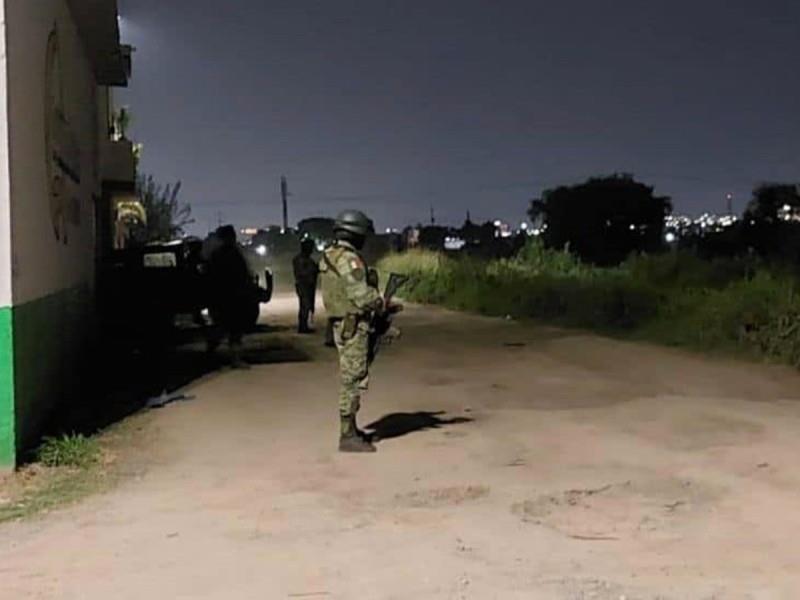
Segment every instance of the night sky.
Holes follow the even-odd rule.
[[[280,222],[279,178],[285,173],[292,189],[290,220],[356,207],[367,211],[381,228],[428,221],[432,205],[438,222],[460,224],[470,209],[474,221],[501,218],[517,223],[524,218],[529,200],[548,187],[610,172],[630,172],[673,199],[677,212],[723,211],[727,192],[735,194],[735,208],[741,211],[756,181],[800,181],[800,3],[795,0],[616,0],[612,1],[462,0],[121,0],[123,40],[137,47],[131,88],[117,96],[134,114],[133,136],[145,145],[142,169],[165,183],[179,179],[197,220],[194,231],[204,233],[221,218],[238,226],[257,226]]]

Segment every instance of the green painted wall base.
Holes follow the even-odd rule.
[[[81,379],[90,360],[90,348],[92,320],[92,294],[86,286],[63,291],[13,308],[13,328],[15,431],[17,456],[38,443],[42,428],[55,407],[65,402],[81,402]]]
[[[0,470],[5,470],[13,468],[15,464],[16,451],[14,385],[13,323],[12,310],[8,307],[0,308]]]
[[[81,375],[90,371],[92,328],[92,296],[88,288],[82,287],[68,290],[21,305],[0,309],[0,469],[5,470],[14,467],[24,452],[37,444],[43,428],[55,408],[64,402],[81,402]]]

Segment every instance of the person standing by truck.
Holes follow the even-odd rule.
[[[308,321],[314,317],[316,292],[319,269],[317,262],[311,257],[315,247],[313,239],[307,238],[301,242],[301,252],[293,258],[293,269],[295,281],[295,287],[299,302],[298,323],[298,333],[304,334],[313,332]]]
[[[252,302],[253,290],[253,278],[245,258],[238,246],[234,226],[226,225],[217,229],[216,234],[219,245],[211,252],[208,269],[210,312],[214,324],[209,339],[209,350],[214,351],[219,345],[223,337],[227,335],[231,356],[231,367],[238,369],[245,369],[249,367],[242,357],[243,336],[248,325],[246,321],[247,309]]]

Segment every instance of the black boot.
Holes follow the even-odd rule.
[[[378,436],[374,433],[369,433],[360,429],[357,425],[355,416],[353,418],[353,425],[357,436],[369,443],[372,443],[378,441]]]
[[[370,453],[376,452],[376,448],[366,439],[360,435],[355,425],[355,416],[341,416],[341,429],[339,447],[339,452]]]

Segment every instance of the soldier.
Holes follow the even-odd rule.
[[[315,301],[317,282],[319,271],[318,265],[311,257],[315,247],[314,240],[307,238],[301,242],[301,252],[293,258],[293,268],[295,280],[295,287],[299,302],[298,325],[298,333],[304,334],[313,332],[308,323],[315,311]]]
[[[374,229],[371,220],[360,211],[348,210],[340,214],[335,223],[336,243],[324,251],[320,265],[323,289],[323,298],[328,317],[332,320],[334,339],[339,354],[340,386],[339,408],[340,414],[340,435],[339,450],[343,452],[374,452],[375,448],[367,436],[356,427],[356,416],[360,407],[360,393],[367,388],[369,339],[373,314],[385,310],[383,298],[378,290],[368,284],[368,268],[359,252],[363,247],[367,237]]]
[[[242,339],[247,326],[243,316],[246,312],[246,306],[252,301],[253,281],[248,265],[237,244],[235,230],[230,224],[219,228],[216,233],[219,243],[211,255],[208,267],[210,290],[210,312],[215,325],[208,341],[209,350],[213,351],[219,344],[223,333],[227,334],[231,353],[231,366],[236,369],[245,369],[250,368],[242,358]]]

